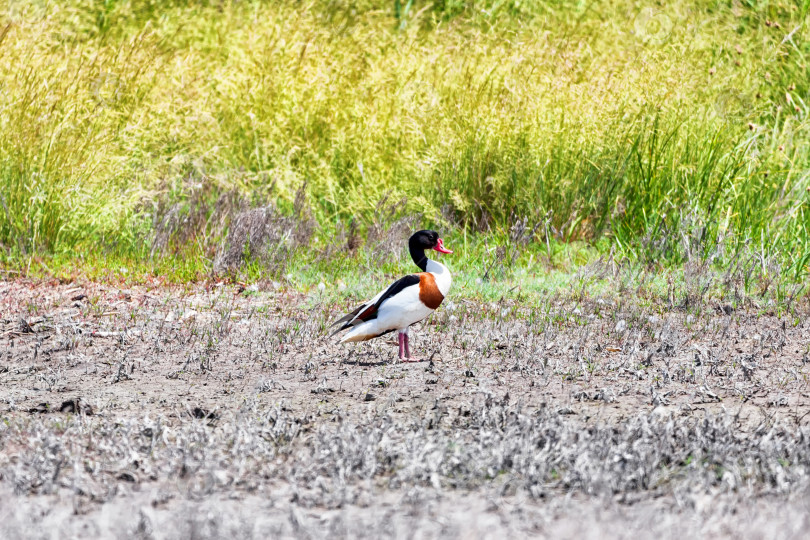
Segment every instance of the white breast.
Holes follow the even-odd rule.
[[[443,296],[447,296],[451,288],[452,278],[449,269],[442,264],[429,258],[426,267],[426,271],[434,275],[437,287]]]

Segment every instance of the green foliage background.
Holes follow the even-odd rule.
[[[408,198],[404,213],[421,213],[426,225],[506,233],[519,218],[548,222],[556,242],[582,241],[601,250],[616,247],[629,255],[678,259],[680,253],[649,241],[657,235],[676,234],[685,219],[706,239],[723,238],[732,250],[753,242],[784,254],[787,268],[801,275],[809,258],[807,205],[810,175],[808,2],[698,1],[691,3],[655,3],[624,0],[584,2],[463,1],[161,2],[156,1],[52,2],[30,0],[3,4],[0,50],[0,252],[7,263],[37,254],[81,255],[102,250],[145,259],[162,207],[196,198],[214,205],[219,192],[238,191],[257,205],[271,201],[290,212],[297,188],[306,183],[312,213],[326,234],[351,220],[370,224],[380,200]],[[199,237],[187,239],[191,249],[206,250]]]

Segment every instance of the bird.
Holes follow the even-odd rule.
[[[398,331],[399,359],[404,362],[417,362],[421,360],[410,357],[408,330],[409,326],[425,318],[437,309],[449,292],[452,281],[450,272],[444,264],[426,257],[425,250],[434,250],[443,254],[454,253],[445,247],[442,239],[435,230],[421,230],[411,235],[408,242],[410,254],[414,262],[421,272],[404,276],[372,298],[336,321],[331,326],[342,325],[330,335],[332,336],[344,330],[351,329],[341,338],[340,343],[366,341],[394,331]]]

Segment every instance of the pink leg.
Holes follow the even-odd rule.
[[[407,347],[406,342],[403,338],[403,334],[402,333],[398,333],[399,353],[399,358],[402,359],[405,357],[405,348]]]
[[[403,362],[420,362],[422,359],[415,358],[411,358],[409,348],[409,338],[407,333],[400,334],[403,338],[404,344],[405,358],[400,357]]]

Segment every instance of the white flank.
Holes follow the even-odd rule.
[[[392,297],[385,300],[377,311],[377,318],[358,324],[342,337],[341,342],[354,342],[366,340],[391,330],[406,332],[409,326],[422,320],[433,312],[419,299],[419,285],[415,284],[402,290]],[[426,268],[434,276],[436,284],[443,296],[448,294],[452,280],[449,270],[442,264],[429,259]],[[364,304],[364,309],[376,303],[385,290]]]

